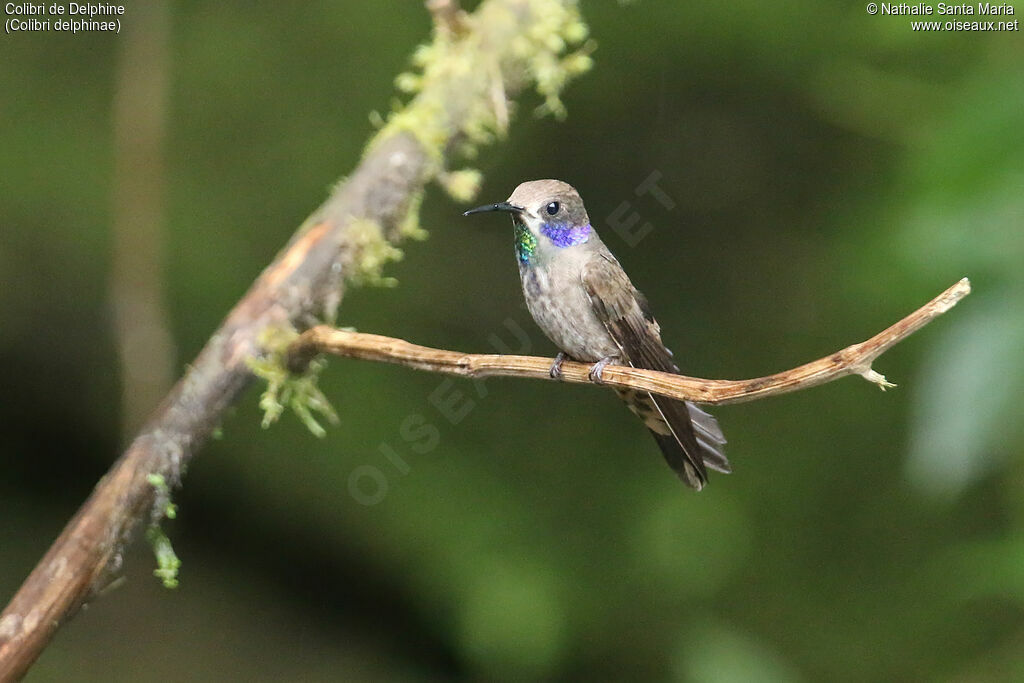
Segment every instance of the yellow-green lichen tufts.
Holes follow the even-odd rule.
[[[163,475],[152,473],[147,476],[147,482],[154,488],[156,495],[153,517],[158,520],[160,516],[170,519],[176,519],[177,507],[171,500],[171,494],[170,489]]]
[[[431,43],[417,47],[410,60],[412,69],[396,77],[395,85],[399,91],[414,96],[407,104],[396,106],[368,148],[399,132],[411,133],[420,141],[430,157],[437,161],[432,173],[440,173],[447,144],[455,139],[462,153],[472,157],[477,147],[505,134],[511,107],[506,92],[532,86],[544,98],[538,112],[564,116],[566,110],[559,97],[567,82],[590,68],[593,43],[587,41],[588,29],[580,14],[577,3],[570,0],[528,0],[521,8],[500,2],[485,3],[475,12],[466,16],[460,31],[436,30]],[[519,32],[513,38],[507,34],[512,30]]]
[[[399,234],[403,237],[421,241],[427,239],[429,235],[428,231],[421,227],[419,218],[424,192],[421,190],[412,195],[411,197],[404,217],[399,224]]]
[[[368,144],[367,151],[372,149],[383,140],[403,132],[413,134],[436,165],[440,165],[443,157],[443,150],[448,140],[449,135],[443,103],[434,99],[426,97],[421,93],[413,101],[415,105],[404,105],[397,99],[393,104],[392,110],[384,119],[384,124]],[[424,76],[416,77],[411,74],[403,74],[396,80],[401,88],[410,87],[423,88]]]
[[[596,44],[592,41],[584,43],[590,31],[582,19],[576,4],[560,2],[553,0],[533,0],[532,5],[538,19],[520,40],[516,41],[514,48],[518,55],[526,61],[529,73],[535,88],[544,101],[537,110],[538,114],[550,114],[562,119],[566,114],[566,109],[560,98],[562,90],[571,79],[586,72],[592,65],[590,55]],[[581,46],[573,52],[563,55],[569,46]]]
[[[317,386],[319,374],[326,365],[326,361],[320,358],[313,360],[302,374],[292,374],[286,367],[285,360],[289,346],[299,335],[294,329],[268,328],[261,334],[259,342],[265,353],[261,358],[249,358],[249,367],[256,376],[267,382],[259,404],[264,413],[262,425],[265,429],[278,420],[286,409],[291,409],[313,435],[321,438],[326,435],[326,431],[317,419],[317,415],[334,424],[340,420],[327,398]]]
[[[147,477],[147,482],[154,488],[155,498],[150,525],[147,530],[146,537],[152,547],[157,563],[157,567],[154,571],[154,575],[161,580],[165,588],[172,589],[178,586],[177,574],[181,564],[174,551],[172,544],[160,526],[160,520],[164,517],[171,519],[176,518],[177,508],[171,500],[170,488],[163,475],[151,472]]]
[[[439,176],[439,181],[450,196],[456,201],[462,203],[467,203],[476,198],[482,184],[483,176],[479,170],[473,169],[464,169],[444,173]]]
[[[403,72],[396,77],[394,82],[395,86],[399,91],[412,94],[419,91],[422,86],[422,76],[409,72]]]
[[[348,277],[353,284],[362,285],[392,287],[397,285],[397,279],[383,276],[383,267],[388,263],[401,260],[404,253],[388,241],[380,224],[370,219],[354,219],[345,231],[345,238],[351,250],[352,259]],[[417,204],[413,200],[410,205]]]
[[[179,584],[177,576],[182,562],[177,556],[169,539],[159,525],[152,525],[147,529],[146,537],[152,548],[157,560],[157,569],[153,570],[154,575],[162,581],[164,588],[175,589]]]

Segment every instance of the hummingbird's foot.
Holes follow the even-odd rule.
[[[599,384],[603,384],[604,382],[602,375],[604,368],[615,360],[613,357],[604,357],[592,366],[589,372],[589,377],[592,382]]]
[[[549,370],[549,374],[551,378],[558,380],[562,378],[562,365],[568,356],[564,351],[560,351],[555,358]]]

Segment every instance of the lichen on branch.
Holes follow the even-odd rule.
[[[287,355],[290,346],[299,336],[295,329],[267,328],[261,337],[261,344],[265,351],[263,356],[248,360],[252,373],[266,382],[266,387],[261,395],[259,405],[264,414],[262,425],[265,430],[277,421],[286,409],[291,409],[312,434],[321,439],[327,432],[317,419],[317,415],[333,424],[337,424],[339,419],[335,410],[318,386],[318,378],[326,363],[324,359],[313,359],[300,373],[291,372],[286,365]]]
[[[509,96],[529,85],[544,99],[537,112],[564,117],[566,110],[560,95],[570,80],[590,69],[594,41],[587,41],[588,29],[579,12],[577,3],[560,0],[521,0],[517,2],[486,2],[474,14],[461,16],[456,31],[446,21],[436,25],[432,42],[417,47],[411,59],[412,69],[395,77],[396,88],[413,97],[407,104],[396,106],[366,149],[371,150],[383,140],[402,131],[413,134],[437,166],[430,170],[432,177],[444,173],[444,164],[453,146],[466,158],[474,158],[480,147],[506,135],[510,108]],[[479,185],[480,173],[467,168],[472,174],[444,184],[457,201],[471,201]]]

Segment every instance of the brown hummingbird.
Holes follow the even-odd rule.
[[[551,376],[560,377],[562,362],[567,358],[594,364],[589,372],[592,380],[600,382],[602,369],[610,363],[679,374],[670,352],[662,343],[659,326],[649,309],[646,298],[636,288],[594,230],[579,193],[570,185],[557,180],[538,180],[521,183],[506,201],[467,210],[464,215],[490,211],[510,212],[513,222],[515,247],[526,305],[539,327],[560,350],[551,367]],[[707,468],[728,474],[732,470],[722,448],[726,441],[714,417],[690,402],[674,400],[637,390],[616,390],[620,397],[643,421],[656,440],[668,464],[685,483],[699,491],[707,481]]]

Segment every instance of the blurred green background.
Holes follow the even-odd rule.
[[[747,378],[784,369],[865,339],[969,274],[975,294],[875,364],[900,388],[884,393],[855,377],[785,397],[714,410],[726,432],[734,471],[695,495],[677,481],[640,425],[607,390],[493,378],[482,385],[375,363],[333,360],[322,381],[342,420],[316,440],[290,416],[266,432],[251,390],[190,468],[169,533],[184,564],[174,593],[151,576],[155,561],[142,543],[127,556],[127,581],[62,628],[28,680],[646,679],[693,681],[1021,680],[1024,672],[1024,66],[1021,33],[917,33],[907,17],[868,16],[862,3],[795,0],[779,3],[582,3],[597,47],[594,68],[566,91],[567,121],[531,117],[537,96],[523,98],[509,137],[472,162],[486,173],[480,201],[501,201],[522,180],[556,176],[577,185],[603,238],[648,298],[685,373],[707,377]],[[115,250],[115,126],[122,42],[142,24],[139,3],[127,5],[122,34],[19,34],[0,37],[0,358],[4,390],[0,449],[0,601],[6,601],[121,450],[126,419],[110,289]],[[167,363],[176,376],[333,182],[354,167],[372,128],[367,114],[391,107],[394,79],[431,26],[420,3],[181,3],[168,7],[163,198],[162,269],[150,269],[166,308]],[[434,186],[426,196],[421,222],[431,235],[387,271],[401,282],[397,289],[353,288],[343,302],[339,323],[440,347],[487,353],[525,329],[531,354],[555,353],[524,312],[506,220],[461,221],[459,206]],[[633,247],[607,224],[623,201],[655,228]],[[655,172],[674,208],[633,191]],[[453,421],[437,406],[457,393],[465,414]],[[407,439],[412,428],[432,430],[430,440]]]

